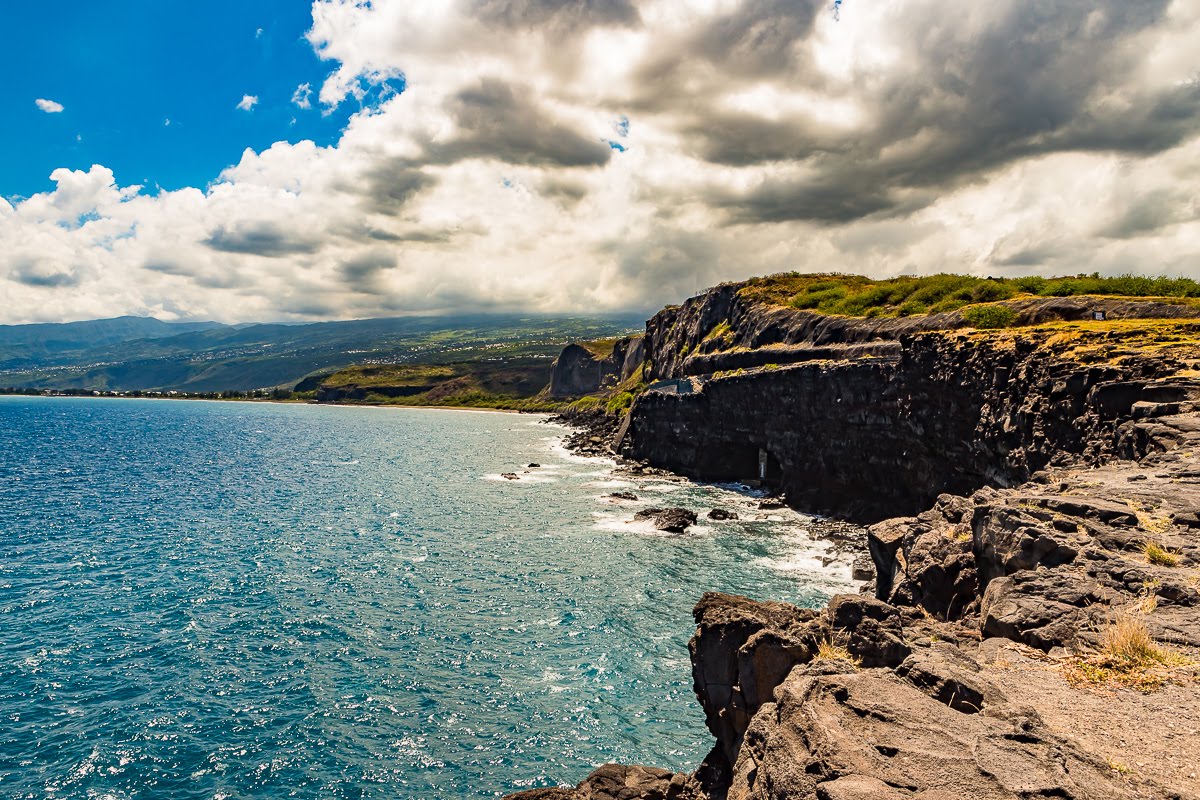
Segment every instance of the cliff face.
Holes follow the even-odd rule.
[[[550,384],[550,394],[555,397],[576,397],[595,393],[603,389],[615,386],[628,378],[641,367],[644,356],[644,338],[639,336],[621,338],[614,343],[610,353],[602,357],[580,344],[570,344],[562,351],[552,368]]]
[[[653,381],[766,365],[863,356],[898,356],[900,340],[911,334],[932,331],[949,331],[969,326],[960,311],[900,318],[860,318],[844,317],[763,304],[743,296],[740,284],[725,284],[686,301],[683,305],[665,308],[646,323],[647,379]],[[1113,298],[1067,297],[1014,299],[1001,304],[1014,310],[1016,324],[1031,325],[1057,321],[1084,321],[1101,312],[1107,320],[1195,318],[1196,308],[1163,302]]]
[[[1155,381],[1178,373],[1190,364],[1188,353],[1155,350],[1123,356],[1110,328],[1069,332],[1051,326],[996,332],[960,331],[908,332],[908,328],[932,323],[903,320],[868,321],[834,318],[811,322],[817,315],[766,308],[738,311],[738,299],[716,289],[711,299],[686,312],[671,312],[649,323],[648,371],[657,376],[696,375],[695,368],[723,367],[692,379],[690,393],[647,391],[634,406],[619,449],[626,456],[706,480],[760,479],[782,490],[795,506],[870,521],[923,510],[942,492],[967,493],[986,485],[1011,486],[1050,464],[1081,458],[1093,462],[1113,453],[1113,432],[1137,402],[1168,397],[1173,389]],[[701,331],[714,317],[728,312],[738,324],[700,341],[697,353],[680,361],[675,343],[683,313],[691,331]],[[810,342],[743,350],[736,343],[780,339],[782,318]],[[830,337],[865,339],[883,334],[896,336],[895,341],[829,344]],[[720,337],[725,349],[704,353]],[[1184,329],[1200,335],[1200,325]]]
[[[875,521],[867,538],[876,576],[859,595],[837,596],[821,611],[718,594],[706,595],[694,609],[697,628],[690,644],[693,686],[716,744],[691,774],[606,765],[573,789],[542,789],[515,796],[527,800],[992,800],[1200,797],[1194,754],[1200,749],[1200,322],[1119,321],[1129,316],[1182,316],[1181,310],[1109,304],[1106,323],[1053,323],[1071,315],[1090,315],[1095,301],[1034,301],[1019,312],[1053,324],[999,331],[923,330],[917,321],[863,322],[743,305],[735,290],[724,287],[662,314],[647,326],[649,370],[654,377],[675,379],[640,396],[619,439],[623,454],[704,479],[764,479],[784,491],[791,504]],[[765,349],[789,354],[787,365],[729,366]]]
[[[865,595],[836,596],[822,612],[719,594],[706,595],[695,609],[697,628],[690,645],[694,688],[716,745],[691,775],[609,764],[572,789],[545,789],[516,795],[523,800],[1011,800],[1046,797],[1080,800],[1200,798],[1194,755],[1200,740],[1200,387],[1200,381],[1186,377],[1140,386],[1133,406],[1129,385],[1099,384],[1084,405],[1097,406],[1092,445],[1115,456],[1105,464],[1053,468],[1036,474],[1033,481],[1006,489],[984,488],[968,496],[944,494],[918,516],[887,519],[868,530],[877,577]],[[1121,638],[1126,625],[1145,633],[1145,641],[1132,645]],[[1156,654],[1143,659],[1122,650],[1131,646]],[[1120,394],[1120,405],[1103,399]]]

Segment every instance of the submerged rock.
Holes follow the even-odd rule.
[[[636,501],[639,499],[637,495],[630,491],[619,491],[608,494],[609,499],[629,501]]]
[[[652,508],[635,513],[634,521],[652,521],[656,529],[661,531],[679,533],[696,523],[697,516],[696,512],[681,508]]]

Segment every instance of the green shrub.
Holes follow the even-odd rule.
[[[834,286],[817,290],[810,290],[796,295],[791,301],[792,306],[799,309],[815,309],[826,310],[825,306],[830,306],[845,298],[847,294],[846,288],[838,286]],[[823,286],[826,284],[817,284]]]
[[[615,395],[609,399],[606,405],[606,413],[611,416],[621,414],[630,409],[634,400],[634,396],[631,392],[623,391]]]
[[[572,411],[579,412],[588,411],[600,407],[604,401],[598,397],[589,395],[580,398],[572,402],[568,405],[568,409]]]
[[[1031,294],[1041,294],[1047,283],[1045,278],[1037,276],[1028,276],[1015,279],[1011,282],[1019,291]]]
[[[1016,322],[1018,315],[1013,309],[1002,305],[980,305],[966,308],[961,311],[964,320],[970,325],[979,329],[992,329],[1009,327]]]
[[[1129,276],[1101,277],[1097,274],[1049,278],[1032,276],[1010,279],[947,274],[908,276],[877,280],[858,275],[788,273],[749,280],[738,292],[751,300],[834,314],[859,317],[900,316],[953,311],[967,306],[1007,300],[1020,294],[1043,296],[1100,295],[1130,297],[1200,298],[1200,281],[1187,278]]]

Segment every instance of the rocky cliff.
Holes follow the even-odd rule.
[[[1200,798],[1200,495],[1200,325],[1183,306],[1087,298],[1013,301],[1023,326],[995,331],[968,330],[955,316],[856,321],[747,303],[734,286],[720,288],[651,320],[647,328],[647,372],[660,381],[637,400],[617,444],[626,456],[705,479],[759,479],[781,490],[793,505],[871,521],[868,542],[876,574],[862,595],[836,596],[823,612],[723,595],[707,595],[696,608],[691,653],[694,689],[716,744],[693,774],[608,765],[573,789],[533,790],[520,798],[735,800],[953,800],[1032,798]]]
[[[642,365],[644,358],[644,336],[622,337],[611,344],[611,352],[597,352],[597,348],[574,343],[567,345],[553,364],[550,383],[550,394],[554,397],[577,397],[595,393],[605,388],[611,388],[631,377]]]
[[[941,492],[968,493],[983,486],[1012,486],[1049,465],[1080,459],[1093,463],[1115,453],[1114,434],[1140,401],[1159,402],[1187,394],[1171,377],[1193,364],[1192,351],[1147,349],[1120,356],[1110,328],[1067,330],[1052,326],[999,332],[953,331],[903,334],[892,356],[865,355],[837,360],[825,359],[710,376],[694,381],[690,393],[647,392],[634,407],[620,449],[629,457],[707,480],[763,479],[783,491],[795,506],[868,521],[921,511]],[[1200,324],[1173,326],[1179,335],[1200,337]]]

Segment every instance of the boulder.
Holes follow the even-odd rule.
[[[715,508],[708,512],[707,517],[711,520],[718,521],[737,520],[738,516],[736,512],[732,512],[721,508]]]
[[[1099,625],[1092,624],[1094,612],[1101,620],[1109,597],[1096,581],[1074,572],[1042,570],[1018,573],[991,581],[984,592],[981,604],[981,628],[983,635],[1002,637],[1048,651],[1055,647],[1074,647],[1083,633],[1099,630]]]
[[[827,608],[827,614],[834,642],[842,642],[851,655],[858,659],[863,667],[893,667],[901,663],[912,651],[904,639],[900,613],[896,608],[876,599],[861,595],[838,595],[831,599]]]

